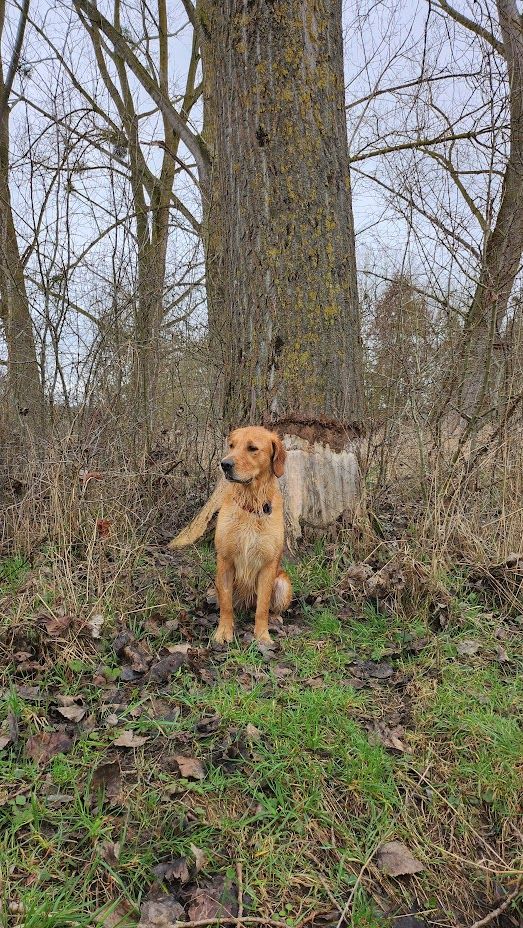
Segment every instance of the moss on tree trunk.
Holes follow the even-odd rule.
[[[324,414],[357,424],[362,420],[363,390],[361,347],[344,96],[341,3],[336,0],[256,0],[201,0],[198,10],[203,42],[208,140],[213,152],[212,188],[207,216],[209,289],[214,298],[210,319],[213,348],[222,367],[222,390],[225,424],[254,422],[296,411],[305,414]]]

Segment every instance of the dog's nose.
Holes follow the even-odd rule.
[[[221,467],[223,471],[226,475],[231,473],[233,468],[233,462],[227,459],[225,459],[221,461]]]

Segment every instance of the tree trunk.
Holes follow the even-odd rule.
[[[222,365],[222,402],[224,426],[278,421],[288,449],[286,475],[288,523],[292,539],[300,535],[302,523],[329,524],[354,504],[358,488],[354,438],[344,425],[360,426],[363,416],[363,374],[344,95],[341,1],[335,0],[253,0],[247,5],[236,0],[201,0],[198,10],[203,41],[204,95],[207,111],[207,141],[213,157],[207,264],[213,297],[210,321],[211,344]],[[335,419],[336,443],[332,446],[333,423]]]
[[[506,316],[508,303],[521,262],[523,251],[523,35],[522,20],[517,10],[515,0],[497,0],[497,8],[509,78],[510,148],[503,180],[500,206],[494,227],[486,238],[479,280],[465,323],[462,360],[461,410],[470,419],[495,406],[496,359],[502,340],[501,328]]]
[[[221,254],[216,261],[225,289],[219,320],[219,339],[224,348],[224,411],[226,423],[254,422],[293,411],[311,415],[325,414],[346,421],[361,423],[363,408],[362,364],[344,97],[341,3],[336,0],[255,0],[246,6],[236,0],[202,0],[199,11],[202,26],[204,71],[212,76],[212,128],[214,152],[212,199],[213,229],[219,229]]]
[[[8,387],[10,427],[23,442],[25,447],[38,448],[45,436],[46,422],[43,392],[40,369],[37,361],[36,348],[22,262],[13,218],[9,185],[9,110],[7,106],[0,121],[0,312],[8,353],[7,383]],[[3,78],[0,73],[0,92],[3,96]]]

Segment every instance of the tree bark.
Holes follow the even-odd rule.
[[[503,178],[500,206],[493,229],[486,236],[480,275],[471,305],[465,321],[463,354],[461,359],[462,379],[460,408],[470,421],[495,405],[496,360],[502,341],[501,328],[505,319],[510,298],[523,253],[523,20],[517,10],[515,0],[497,0],[497,9],[503,44],[498,49],[504,55],[508,71],[510,126],[510,147]]]
[[[203,42],[204,85],[214,148],[211,203],[212,235],[208,264],[213,260],[219,276],[222,296],[211,317],[211,334],[223,365],[223,406],[225,425],[262,421],[296,411],[311,416],[325,415],[358,424],[363,418],[363,377],[344,95],[341,5],[337,0],[254,0],[247,5],[236,0],[201,0],[198,10]]]
[[[2,110],[0,118],[0,317],[3,325],[8,355],[7,382],[8,390],[10,427],[26,446],[39,447],[45,435],[46,422],[41,372],[37,361],[36,348],[23,267],[14,223],[9,185],[9,107],[7,98],[10,88],[4,78],[3,65],[0,60],[0,98],[2,102]],[[3,31],[5,9],[3,2],[0,6],[0,36]],[[20,50],[18,43],[14,53],[19,56]]]

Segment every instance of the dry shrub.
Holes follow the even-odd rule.
[[[523,553],[523,420],[514,418],[502,424],[496,423],[470,438],[465,430],[449,425],[436,435],[405,418],[394,429],[376,430],[367,442],[365,462],[368,478],[369,512],[374,531],[383,542],[398,542],[411,550],[429,567],[433,578],[450,567],[460,567],[483,592],[494,593],[497,601],[506,607],[521,612],[523,608],[523,588],[521,572]]]

